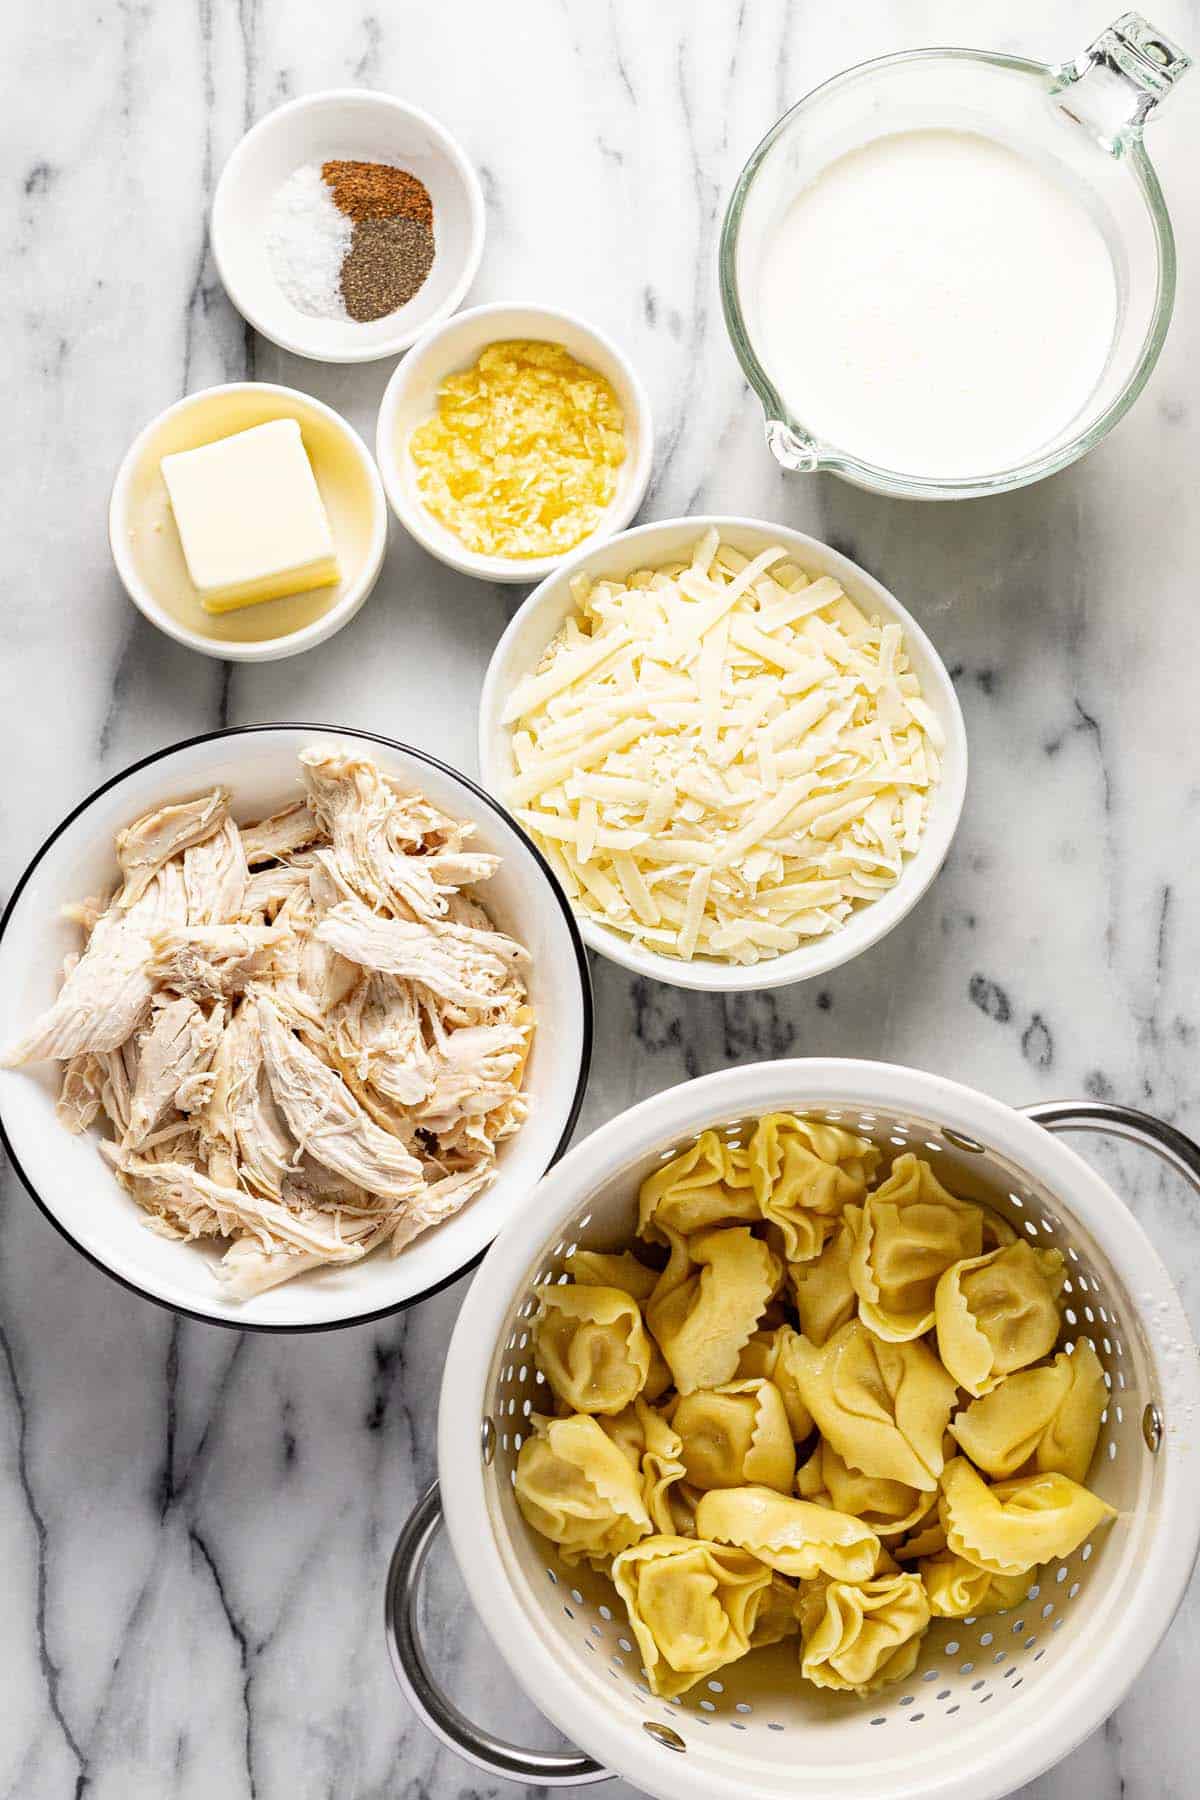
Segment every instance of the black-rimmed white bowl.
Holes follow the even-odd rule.
[[[213,1270],[219,1248],[167,1241],[153,1234],[98,1152],[96,1132],[70,1136],[54,1115],[61,1065],[50,1063],[0,1070],[0,1138],[31,1195],[52,1223],[89,1259],[135,1292],[182,1314],[235,1327],[295,1331],[362,1323],[427,1298],[475,1264],[515,1206],[567,1146],[582,1101],[590,1062],[592,1010],[586,954],[566,900],[536,848],[490,797],[454,769],[411,747],[364,731],[290,723],[229,729],[173,745],[132,765],[88,796],[51,834],[20,879],[0,925],[0,1043],[10,1042],[54,997],[64,955],[77,946],[78,932],[60,918],[60,906],[114,885],[114,833],[149,808],[223,783],[232,789],[235,818],[262,818],[302,794],[298,753],[310,744],[344,744],[372,757],[387,774],[405,779],[446,812],[476,824],[476,844],[502,858],[485,898],[497,925],[523,943],[532,956],[527,978],[537,1023],[525,1083],[531,1110],[522,1131],[501,1146],[495,1184],[393,1258],[385,1250],[348,1267],[319,1269],[240,1304],[226,1298]]]

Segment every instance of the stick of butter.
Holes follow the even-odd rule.
[[[280,418],[193,449],[164,456],[160,465],[182,544],[188,571],[204,610],[219,613],[336,583],[339,572],[332,532],[296,419]]]

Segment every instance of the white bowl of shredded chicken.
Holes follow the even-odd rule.
[[[962,715],[946,667],[920,626],[882,585],[844,555],[799,532],[759,521],[710,515],[641,526],[572,558],[540,585],[518,611],[490,661],[479,710],[482,780],[537,843],[568,894],[589,945],[636,973],[686,987],[731,992],[782,986],[825,973],[877,943],[914,907],[944,861],[962,809],[968,757]]]
[[[111,780],[56,829],[20,881],[0,927],[0,1131],[33,1198],[79,1250],[139,1293],[187,1314],[239,1326],[301,1330],[363,1321],[424,1298],[471,1265],[568,1140],[585,1090],[592,1008],[584,950],[569,910],[538,852],[497,806],[459,774],[417,751],[365,733],[286,725],[224,731],[161,751]]]

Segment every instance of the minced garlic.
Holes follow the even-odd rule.
[[[572,357],[561,345],[539,341],[501,341],[489,345],[469,369],[449,376],[439,387],[437,412],[413,431],[409,444],[421,497],[430,511],[475,553],[508,557],[537,557],[565,553],[593,531],[616,489],[616,472],[626,456],[623,414],[609,380]]]

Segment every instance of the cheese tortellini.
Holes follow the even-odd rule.
[[[988,1393],[1010,1373],[1036,1362],[1054,1348],[1061,1326],[1057,1303],[1063,1277],[1063,1260],[1058,1250],[1035,1250],[1023,1240],[953,1265],[938,1279],[935,1300],[938,1351],[942,1361],[958,1383],[976,1398]]]
[[[601,1564],[649,1533],[652,1521],[645,1505],[638,1475],[625,1454],[589,1415],[577,1415],[561,1420],[538,1420],[534,1434],[522,1444],[517,1463],[515,1491],[519,1506],[530,1525],[557,1544],[568,1563],[585,1559]]]
[[[910,1153],[898,1157],[890,1175],[860,1205],[847,1208],[846,1216],[853,1242],[848,1272],[858,1298],[860,1319],[875,1335],[895,1342],[922,1337],[934,1325],[934,1298],[938,1280],[951,1265],[979,1255],[982,1247],[982,1215],[979,1208],[959,1201],[942,1187],[928,1164]]]
[[[943,1476],[939,1508],[949,1549],[980,1568],[999,1575],[1018,1575],[1049,1559],[1067,1557],[1100,1524],[1116,1516],[1113,1508],[1065,1475],[1055,1473],[1030,1475],[989,1486],[965,1458],[959,1457],[948,1464]]]
[[[920,1577],[904,1573],[878,1577],[856,1585],[836,1581],[811,1585],[800,1597],[799,1608],[803,1645],[800,1666],[805,1677],[819,1687],[865,1695],[911,1674],[919,1659],[921,1641],[932,1614]]]
[[[990,1573],[947,1550],[921,1561],[918,1569],[933,1617],[962,1618],[987,1615],[1017,1605],[1025,1596],[1031,1579],[1026,1571],[1011,1577]]]
[[[681,1455],[688,1483],[699,1489],[736,1488],[751,1482],[789,1493],[795,1472],[795,1445],[780,1390],[770,1381],[753,1377],[680,1396],[672,1410],[671,1423],[681,1442]]]
[[[1027,1466],[1038,1473],[1063,1473],[1083,1483],[1092,1459],[1108,1397],[1102,1366],[1091,1342],[1082,1338],[1071,1353],[1060,1352],[1051,1363],[1012,1374],[985,1396],[974,1401],[952,1421],[950,1429],[962,1450],[980,1469],[997,1478],[1010,1477]]]
[[[931,1492],[936,1488],[944,1463],[942,1442],[956,1394],[956,1384],[926,1344],[920,1341],[894,1343],[877,1338],[857,1319],[840,1329],[820,1349],[802,1340],[797,1356],[800,1390],[821,1434],[850,1467],[863,1473]]]
[[[534,1329],[534,1342],[539,1363],[555,1395],[577,1412],[615,1414],[626,1408],[643,1389],[651,1369],[652,1347],[643,1327],[641,1311],[631,1296],[616,1289],[575,1283],[569,1286],[551,1285],[539,1289],[539,1310]]]
[[[654,1534],[619,1554],[612,1565],[612,1580],[624,1603],[653,1693],[670,1699],[748,1651],[758,1616],[772,1584],[771,1569],[741,1549],[680,1537]]]
[[[798,1444],[808,1438],[813,1430],[813,1420],[802,1398],[796,1372],[795,1355],[801,1337],[789,1324],[781,1323],[772,1330],[759,1330],[748,1340],[739,1359],[737,1373],[739,1378],[761,1376],[771,1381],[779,1391],[786,1411],[793,1441]]]
[[[691,1148],[671,1160],[644,1181],[639,1192],[639,1236],[654,1242],[666,1242],[668,1232],[686,1236],[722,1224],[757,1221],[760,1215],[747,1152],[730,1144],[713,1130],[703,1132]]]
[[[777,1259],[764,1242],[745,1227],[706,1230],[688,1238],[670,1232],[671,1256],[647,1305],[646,1318],[682,1395],[700,1388],[717,1386],[733,1378],[742,1351],[783,1276]]]
[[[655,1168],[638,1191],[638,1247],[571,1250],[560,1279],[539,1287],[532,1347],[548,1392],[516,1459],[514,1494],[525,1519],[572,1563],[586,1562],[612,1576],[654,1694],[673,1700],[745,1654],[779,1644],[815,1686],[859,1697],[912,1675],[930,1622],[974,1618],[1020,1605],[1039,1566],[1062,1559],[1116,1514],[1085,1486],[1108,1405],[1107,1378],[1088,1337],[1064,1338],[1060,1301],[1066,1270],[1058,1251],[1031,1245],[1000,1213],[951,1193],[927,1162],[906,1151],[890,1158],[846,1127],[780,1111],[744,1131],[712,1129]]]
[[[865,1582],[875,1573],[880,1553],[879,1539],[859,1519],[761,1487],[751,1486],[705,1493],[696,1510],[696,1528],[700,1536],[738,1545],[781,1574],[801,1580],[811,1580],[820,1575],[850,1582]]]
[[[870,1142],[833,1125],[812,1122],[784,1113],[767,1115],[759,1121],[750,1144],[751,1175],[762,1218],[780,1228],[788,1263],[802,1262],[819,1254],[847,1204],[864,1198],[867,1180],[878,1164],[879,1153]]]
[[[848,1222],[843,1220],[819,1256],[805,1262],[788,1264],[788,1279],[803,1334],[813,1345],[823,1346],[832,1335],[855,1316],[859,1300],[850,1274],[850,1260],[854,1245],[854,1237]]]
[[[797,1473],[796,1488],[801,1497],[858,1517],[881,1538],[898,1536],[913,1528],[929,1513],[934,1502],[930,1493],[905,1483],[864,1474],[850,1468],[827,1440],[822,1440],[810,1458]]]

